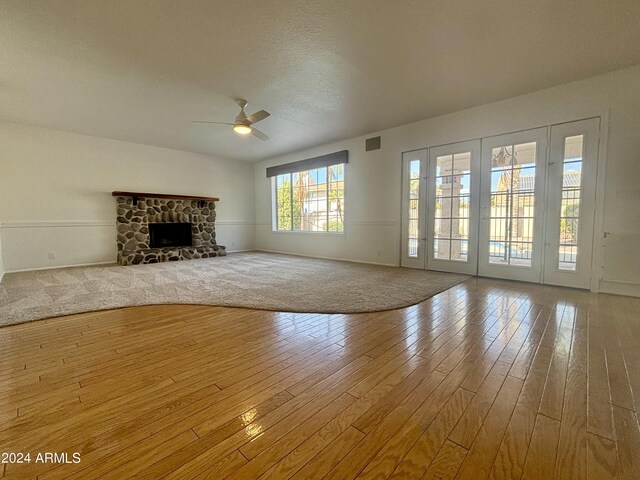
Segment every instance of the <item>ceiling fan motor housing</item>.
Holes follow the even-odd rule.
[[[246,113],[244,112],[244,108],[246,107],[248,103],[246,100],[242,99],[236,99],[236,103],[240,106],[241,110],[239,114],[236,117],[234,124],[237,125],[241,125],[250,126],[251,124],[247,119]]]

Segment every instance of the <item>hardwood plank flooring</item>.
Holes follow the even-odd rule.
[[[173,305],[129,308],[49,319],[0,329],[0,452],[31,453],[31,462],[0,464],[0,479],[322,479],[533,479],[640,479],[640,354],[640,299],[514,282],[473,278],[415,306],[392,311],[363,314],[301,314],[203,306]],[[37,453],[80,454],[80,463],[35,462]]]

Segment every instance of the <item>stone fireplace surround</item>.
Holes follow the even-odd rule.
[[[154,197],[150,194],[140,194],[136,196],[118,195],[114,192],[116,197],[117,261],[123,265],[130,265],[213,257],[226,255],[226,247],[216,243],[215,226],[215,201],[183,198],[162,198]],[[192,246],[163,248],[150,248],[149,223],[192,223]]]

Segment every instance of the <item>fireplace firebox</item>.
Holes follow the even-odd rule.
[[[149,223],[150,247],[153,248],[179,247],[192,246],[192,223]]]

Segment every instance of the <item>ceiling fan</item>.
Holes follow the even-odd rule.
[[[245,99],[236,99],[236,103],[240,106],[241,111],[236,117],[234,123],[206,121],[195,121],[192,123],[201,123],[210,124],[229,125],[233,127],[232,129],[237,135],[245,136],[250,134],[262,140],[269,140],[268,136],[252,125],[270,116],[270,113],[264,110],[259,111],[247,116],[244,110],[248,103]]]

